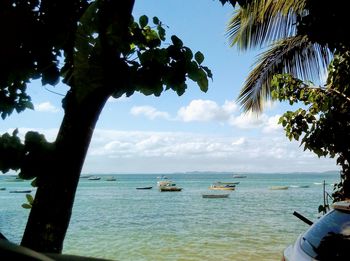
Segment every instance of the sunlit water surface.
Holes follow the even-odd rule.
[[[295,240],[298,235],[307,229],[307,225],[291,214],[297,211],[313,221],[318,218],[317,207],[323,203],[323,186],[315,183],[322,183],[324,179],[329,184],[338,180],[338,175],[332,174],[247,174],[247,178],[233,178],[233,174],[196,174],[175,174],[166,175],[184,189],[180,192],[159,192],[156,185],[158,174],[122,175],[114,175],[118,181],[106,181],[106,176],[101,176],[101,180],[94,181],[80,179],[71,221],[64,245],[64,253],[74,254],[126,261],[149,260],[194,260],[240,260],[244,261],[255,260],[265,261],[270,260],[280,260],[283,249]],[[6,187],[5,191],[0,191],[0,230],[9,240],[19,243],[25,227],[29,211],[20,207],[26,201],[24,193],[9,193],[10,189],[31,189],[29,182],[9,182],[3,174],[0,178],[0,187]],[[214,181],[235,181],[240,182],[235,191],[230,192],[229,198],[210,199],[202,198],[202,193],[211,193],[208,188]],[[270,190],[269,187],[278,185],[291,186],[288,190]],[[136,187],[154,186],[152,190],[137,190]],[[328,184],[327,189],[330,193],[333,187]],[[300,188],[299,185],[309,185],[309,188]]]

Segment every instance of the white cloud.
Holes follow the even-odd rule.
[[[236,102],[232,101],[227,101],[227,99],[222,107],[227,113],[233,113],[238,111],[238,104],[237,106]]]
[[[215,101],[209,100],[205,100],[197,99],[190,102],[188,106],[182,107],[178,110],[176,119],[180,121],[187,122],[199,121],[200,122],[211,122],[209,121],[225,122],[230,119],[230,115],[238,110],[238,107],[234,101],[227,101],[220,107]],[[168,120],[173,120],[173,119],[168,112],[159,111],[155,108],[151,106],[136,106],[131,109],[130,113],[136,116],[143,115],[150,119],[161,118]]]
[[[243,129],[248,129],[259,128],[263,127],[268,118],[265,114],[259,115],[254,114],[250,113],[243,113],[236,117],[232,115],[229,121],[229,124],[236,127]]]
[[[259,129],[264,133],[268,134],[282,131],[282,127],[278,123],[279,115],[268,116],[267,114],[244,113],[240,113],[238,106],[235,101],[225,101],[223,105],[218,105],[215,101],[209,100],[196,99],[191,101],[187,106],[182,107],[178,110],[176,120],[186,122],[214,122],[225,123],[237,128],[246,130],[251,129]],[[131,109],[130,113],[136,116],[143,115],[152,120],[158,118],[169,120],[174,120],[169,113],[163,111],[159,111],[155,108],[151,106],[136,106]],[[272,107],[272,103],[268,103],[268,107]]]
[[[282,116],[280,115],[274,115],[276,116],[269,117],[265,123],[262,131],[265,133],[273,133],[277,131],[282,131],[283,129],[282,125],[278,124],[279,118]]]
[[[48,112],[55,113],[59,111],[60,110],[49,102],[42,102],[44,103],[36,104],[34,106],[35,110],[39,112]]]
[[[277,132],[282,133],[283,129],[281,125],[277,123],[279,122],[280,115],[269,116],[265,114],[258,115],[250,113],[243,113],[236,117],[232,115],[229,121],[229,124],[235,127],[242,129],[261,129],[263,133],[269,134],[271,133],[275,133]]]
[[[227,101],[220,107],[216,102],[209,100],[193,100],[188,106],[180,108],[178,112],[178,119],[179,119],[185,122],[198,121],[207,122],[212,121],[225,122],[232,126],[242,129],[261,129],[265,133],[271,133],[282,130],[281,126],[277,124],[280,115],[270,116],[263,114],[259,115],[252,113],[246,113],[236,114],[239,113],[237,104],[233,101]]]
[[[157,132],[121,131],[96,129],[91,142],[84,166],[83,172],[96,173],[131,173],[159,172],[163,173],[193,171],[197,170],[208,171],[235,171],[264,172],[325,171],[337,168],[334,159],[318,158],[311,152],[304,152],[297,142],[291,142],[281,133],[275,132],[274,136],[266,135],[259,138],[246,136],[233,136],[209,135],[180,132]],[[39,133],[43,133],[49,141],[53,142],[59,129],[36,129]],[[29,129],[19,128],[19,135],[21,139]],[[9,134],[14,130],[10,129]]]
[[[245,143],[245,139],[246,138],[242,137],[240,138],[239,138],[231,143],[233,146],[237,145],[241,145]]]
[[[236,105],[232,102],[226,101],[224,105],[221,108],[216,102],[209,100],[192,100],[188,106],[180,108],[178,112],[178,118],[183,121],[187,122],[196,121],[206,122],[211,121],[216,121],[223,122],[228,120],[231,112],[236,111]]]
[[[297,142],[291,142],[282,134],[276,134],[272,137],[268,136],[259,138],[219,136],[177,132],[130,132],[96,130],[91,144],[84,168],[85,171],[106,172],[169,172],[203,170],[222,171],[256,171],[265,172],[322,171],[336,168],[334,159],[319,159],[313,154],[309,152],[304,152]]]
[[[135,116],[142,115],[146,116],[148,118],[153,120],[157,118],[170,119],[170,115],[166,112],[159,111],[154,108],[155,107],[149,106],[135,106],[131,109],[130,113]]]

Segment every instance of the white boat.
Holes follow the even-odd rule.
[[[13,190],[9,191],[9,193],[30,193],[33,191],[31,190]]]
[[[245,178],[248,176],[244,175],[237,174],[233,175],[233,178]]]
[[[91,180],[100,180],[101,178],[102,177],[92,176],[86,179]]]
[[[235,190],[235,187],[220,187],[213,185],[212,185],[208,188],[211,190],[231,190],[231,191]]]
[[[159,179],[168,179],[168,177],[164,175],[156,177]]]
[[[268,189],[273,190],[286,190],[290,187],[286,186],[272,186]]]
[[[157,181],[157,186],[159,187],[163,186],[167,186],[176,185],[173,181],[169,180],[159,180],[161,181]]]
[[[237,185],[232,182],[216,182],[210,186],[209,189],[214,190],[235,190],[235,186]]]
[[[178,187],[177,187],[175,182],[174,182],[170,180],[164,179],[157,182],[158,187],[161,192],[165,192],[170,191],[168,192],[180,191],[183,189]]]
[[[237,185],[241,182],[225,182],[217,181],[216,184],[226,185],[230,186],[233,185]]]
[[[290,185],[291,188],[308,188],[311,186],[307,185]]]

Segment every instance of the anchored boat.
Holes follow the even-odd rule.
[[[202,194],[202,197],[205,198],[228,198],[229,196],[229,194]]]

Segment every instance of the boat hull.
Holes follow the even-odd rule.
[[[210,190],[231,190],[231,191],[235,190],[235,187],[209,187]]]
[[[174,187],[161,187],[158,189],[162,192],[178,192],[182,190],[182,188]]]
[[[86,178],[91,181],[99,180],[102,178],[100,177],[88,177],[90,178]]]
[[[268,189],[272,190],[287,190],[288,188],[288,186],[273,186]]]
[[[244,175],[233,175],[233,178],[245,178],[248,176]]]
[[[229,194],[203,194],[202,197],[205,198],[228,198],[229,196]]]

